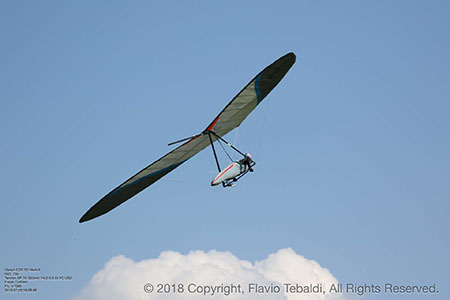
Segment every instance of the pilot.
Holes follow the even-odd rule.
[[[253,172],[253,169],[251,167],[252,157],[250,153],[247,153],[243,159],[239,160],[239,164],[242,165],[246,166],[250,172]]]

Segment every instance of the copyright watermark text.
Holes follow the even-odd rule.
[[[371,294],[439,294],[436,284],[426,285],[402,285],[390,283],[378,284],[371,284],[341,283],[331,284],[327,286],[321,283],[313,284],[285,283],[272,283],[268,284],[252,283],[224,283],[217,285],[207,285],[194,283],[146,283],[144,286],[144,292],[148,294],[156,293],[157,294],[192,294],[206,296],[211,296],[222,295],[227,296],[235,294],[258,294],[262,295],[279,294],[353,294],[360,296]]]

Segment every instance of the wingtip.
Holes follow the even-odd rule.
[[[290,52],[288,53],[284,56],[289,57],[292,59],[293,59],[294,63],[296,60],[296,54],[294,52]]]
[[[79,223],[83,223],[92,219],[96,217],[91,217],[93,216],[89,213],[90,211],[91,210],[87,211],[79,220]]]

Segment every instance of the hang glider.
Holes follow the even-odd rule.
[[[80,219],[80,223],[96,218],[108,212],[131,198],[176,168],[208,146],[212,146],[219,173],[212,181],[211,185],[221,184],[225,187],[234,185],[232,183],[253,169],[254,163],[250,156],[246,155],[224,140],[223,136],[240,125],[243,121],[282,79],[295,62],[296,58],[295,53],[288,53],[271,64],[257,75],[237,94],[219,114],[200,134],[174,142],[169,145],[181,142],[184,143],[143,169],[110,192],[89,209]],[[218,162],[214,145],[214,141],[223,141],[245,157],[241,160],[233,163],[222,171]]]

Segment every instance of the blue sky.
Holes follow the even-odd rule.
[[[35,266],[46,272],[74,276],[70,283],[43,284],[39,292],[28,299],[67,299],[77,294],[110,257],[120,254],[139,260],[155,257],[163,251],[226,250],[245,260],[256,261],[285,246],[329,269],[340,282],[381,283],[392,281],[404,284],[438,284],[441,292],[432,299],[448,299],[449,236],[450,156],[450,74],[449,3],[445,1],[243,1],[181,1],[177,2],[123,1],[2,1],[0,8],[0,145],[2,194],[0,263],[2,267]],[[80,225],[77,221],[88,208],[120,183],[171,149],[166,143],[200,132],[232,98],[264,67],[291,50],[297,54],[297,62],[284,79],[240,127],[236,146],[255,155],[256,172],[247,176],[233,190],[209,187],[215,168],[211,152],[207,149],[150,188],[103,217]],[[382,299],[423,299],[419,296],[387,296]],[[7,294],[6,299],[22,299],[23,295]],[[235,132],[226,137],[234,141]]]

